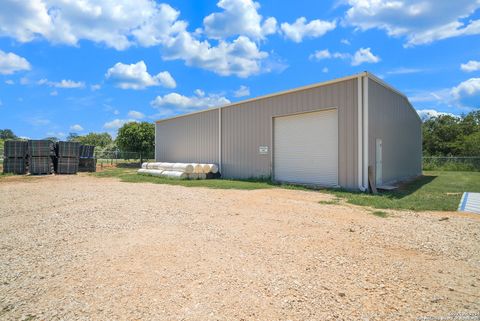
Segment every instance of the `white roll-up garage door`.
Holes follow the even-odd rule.
[[[306,113],[287,116],[275,117],[273,121],[274,141],[273,155],[274,179],[278,181],[297,183],[311,184],[323,186],[338,186],[338,118],[336,109],[323,111]]]

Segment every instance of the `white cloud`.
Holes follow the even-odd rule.
[[[370,48],[360,48],[353,56],[351,62],[352,66],[357,66],[364,63],[377,63],[380,61],[380,57],[376,56],[372,53]]]
[[[307,23],[306,17],[299,17],[293,24],[285,23],[281,23],[281,29],[285,37],[295,42],[300,43],[305,37],[314,38],[320,37],[328,32],[336,28],[336,21],[331,21],[333,22],[318,20],[313,20]]]
[[[265,71],[270,71],[271,62],[262,63],[269,57],[268,53],[261,51],[255,41],[276,31],[276,20],[272,18],[264,20],[256,12],[258,4],[249,0],[223,0],[218,3],[225,7],[224,11],[206,18],[210,36],[218,39],[214,32],[226,16],[234,15],[237,20],[228,21],[225,34],[237,33],[242,34],[232,41],[220,39],[213,44],[209,42],[207,33],[203,33],[198,30],[192,33],[187,30],[188,23],[178,19],[180,13],[167,4],[160,4],[152,0],[140,0],[136,1],[124,0],[109,1],[97,0],[72,1],[62,0],[36,0],[26,1],[4,0],[0,12],[0,36],[9,36],[21,42],[26,42],[40,38],[51,42],[77,46],[81,40],[87,40],[120,50],[133,46],[159,46],[163,58],[167,60],[183,60],[187,66],[196,67],[212,71],[223,76],[247,77]],[[241,12],[234,12],[230,9],[236,7],[239,3],[245,10]],[[167,74],[162,74],[166,81],[172,83]],[[244,25],[239,22],[253,18]],[[257,28],[256,18],[261,18]]]
[[[30,70],[31,68],[30,63],[24,58],[17,55],[13,53],[7,53],[0,50],[0,74],[8,75],[19,71]],[[1,20],[0,23],[1,26]]]
[[[235,97],[243,97],[248,96],[250,95],[250,91],[249,87],[242,85],[241,84],[240,88],[235,91],[234,94]]]
[[[457,116],[451,113],[444,112],[440,112],[436,110],[432,109],[424,109],[422,110],[417,110],[417,112],[422,121],[425,121],[431,118],[446,115],[454,117],[458,117]]]
[[[370,48],[361,48],[356,51],[354,55],[347,53],[335,52],[331,52],[327,49],[322,50],[318,50],[309,56],[309,59],[318,61],[326,59],[349,59],[352,66],[357,66],[364,63],[376,63],[380,61],[380,57],[376,56],[372,53]]]
[[[15,83],[13,80],[9,79],[4,81],[6,82],[5,83],[9,85],[14,85]]]
[[[319,60],[335,58],[336,59],[346,59],[351,58],[351,55],[347,53],[343,53],[337,52],[332,53],[327,49],[323,50],[318,50],[314,53],[309,56],[310,61],[311,60]]]
[[[106,129],[117,129],[121,127],[125,124],[131,122],[136,122],[136,120],[132,119],[114,119],[114,120],[104,123],[103,127]]]
[[[50,91],[50,95],[53,96],[57,96],[58,95],[58,91],[54,90],[51,92]]]
[[[480,78],[471,78],[461,83],[457,86],[453,88],[451,92],[453,97],[458,100],[459,100],[466,97],[475,96],[480,93]]]
[[[51,132],[47,132],[46,135],[48,137],[55,137],[61,139],[67,138],[66,137],[67,135],[63,132],[55,132],[49,131]]]
[[[98,0],[73,1],[59,0],[32,0],[26,1],[4,0],[0,12],[0,35],[12,37],[21,42],[27,42],[42,37],[51,42],[72,45],[77,45],[79,41],[83,39],[88,40],[121,50],[125,49],[137,42],[143,45],[152,45],[173,33],[178,24],[176,20],[178,12],[166,4],[158,4],[154,1],[148,0],[139,0],[135,1],[125,0],[108,1]]]
[[[394,69],[387,72],[387,75],[396,75],[409,74],[422,72],[424,71],[423,69],[415,68],[410,68],[400,67],[395,69]]]
[[[345,45],[350,45],[351,44],[349,40],[347,39],[341,39],[341,41],[340,42]]]
[[[201,41],[197,39],[191,34],[187,32],[182,32],[165,46],[163,58],[169,60],[181,59],[185,61],[186,65],[198,67],[212,71],[222,76],[234,75],[245,78],[258,73],[262,70],[262,60],[268,57],[268,53],[260,51],[255,42],[251,41],[248,37],[240,36],[232,42],[228,42],[220,40],[217,46],[211,46],[208,41]]]
[[[161,86],[169,88],[176,88],[176,82],[168,71],[161,72],[154,76],[150,75],[147,70],[147,67],[143,60],[138,62],[130,65],[121,63],[117,63],[107,71],[105,77],[114,81],[119,88],[126,89],[136,89],[134,90],[144,89],[151,86]]]
[[[409,100],[413,103],[426,103],[433,104],[437,106],[447,106],[451,108],[457,108],[466,111],[468,111],[479,107],[477,106],[472,106],[472,100],[475,105],[475,99],[480,96],[480,78],[470,78],[453,87],[435,90],[421,91],[417,91],[409,94]]]
[[[49,81],[48,79],[42,79],[38,81],[37,82],[38,85],[46,85],[51,87],[60,88],[72,89],[75,88],[83,88],[85,87],[85,83],[80,81],[66,80],[64,79],[58,82]]]
[[[466,64],[461,64],[461,70],[466,72],[470,72],[479,71],[480,69],[480,61],[469,60]]]
[[[51,123],[50,122],[50,121],[51,120],[40,117],[31,117],[26,120],[26,121],[32,125],[35,126],[45,126]]]
[[[196,89],[194,92],[197,96],[202,97],[206,96],[205,95],[205,92],[204,91],[200,89]]]
[[[162,96],[158,96],[150,103],[154,107],[168,107],[178,109],[182,111],[189,111],[197,109],[219,106],[229,104],[230,102],[228,99],[220,95],[216,95],[212,94],[205,96],[192,96],[188,97],[177,93],[172,93]]]
[[[78,132],[81,131],[85,130],[84,129],[81,125],[77,124],[73,124],[75,125],[70,126],[70,130]]]
[[[134,119],[141,119],[145,117],[146,116],[142,113],[138,111],[132,110],[128,112],[128,116]]]
[[[90,88],[92,91],[96,91],[101,89],[101,85],[99,84],[93,84],[95,85],[91,85]]]
[[[326,67],[325,66],[322,70],[323,73],[328,73],[329,71],[330,70]]]
[[[443,90],[431,91],[423,91],[415,92],[409,95],[409,101],[413,103],[436,102],[447,102],[453,98],[449,95],[451,90],[447,89],[441,89]]]
[[[466,23],[460,21],[470,16],[480,7],[480,2],[477,0],[463,0],[449,1],[427,0],[420,1],[416,0],[347,0],[350,7],[347,12],[345,19],[346,23],[357,27],[362,30],[366,30],[374,28],[383,29],[391,36],[404,36],[407,40],[406,46],[426,44],[439,40],[458,36],[480,34],[480,20],[470,20]]]
[[[204,24],[205,32],[210,38],[221,39],[236,35],[243,35],[248,36],[254,39],[262,39],[267,35],[275,33],[277,29],[277,22],[275,18],[271,17],[262,22],[263,18],[257,11],[260,7],[259,3],[249,0],[220,0],[216,5],[224,11],[213,13],[204,18]]]
[[[310,55],[309,59],[314,60],[312,59],[319,60],[328,59],[332,57],[332,56],[329,50],[327,49],[323,50],[319,50],[315,51],[315,53]]]

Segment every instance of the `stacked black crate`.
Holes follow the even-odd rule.
[[[96,170],[96,160],[94,157],[94,150],[95,146],[91,145],[81,145],[80,148],[80,153],[79,166],[78,171],[81,172],[95,172]]]
[[[3,173],[24,174],[26,173],[27,149],[27,141],[20,141],[10,140],[4,142],[4,148]]]
[[[29,173],[34,175],[53,174],[53,159],[55,155],[54,144],[51,140],[29,140],[27,145],[28,163],[28,169]]]
[[[80,149],[80,142],[67,142],[61,141],[57,143],[56,148],[55,173],[60,174],[75,174],[78,172]]]

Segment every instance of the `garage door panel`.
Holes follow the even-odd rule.
[[[338,119],[336,110],[322,111],[288,116],[276,117],[274,120],[274,178],[279,181],[312,184],[327,186],[334,186],[338,185]]]

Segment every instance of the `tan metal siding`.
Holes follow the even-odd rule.
[[[376,138],[382,139],[383,147],[383,165],[382,169],[383,177],[383,183],[392,182],[420,175],[422,168],[422,142],[421,123],[415,112],[406,98],[400,95],[370,79],[368,84],[369,104],[369,164],[375,170],[375,161]]]
[[[218,163],[218,135],[219,131],[218,110],[212,110],[185,117],[177,118],[160,122],[156,124],[156,131],[155,146],[156,152],[155,156],[157,161],[173,162],[187,162]]]
[[[338,133],[339,145],[338,165],[339,175],[339,183],[342,187],[351,188],[357,188],[357,79],[352,79],[346,81],[319,87],[311,88],[304,90],[244,103],[230,107],[222,108],[222,165],[224,177],[239,178],[245,178],[271,175],[272,131],[272,117],[324,109],[337,108],[339,123]],[[260,155],[258,151],[259,146],[269,146],[269,155]]]

